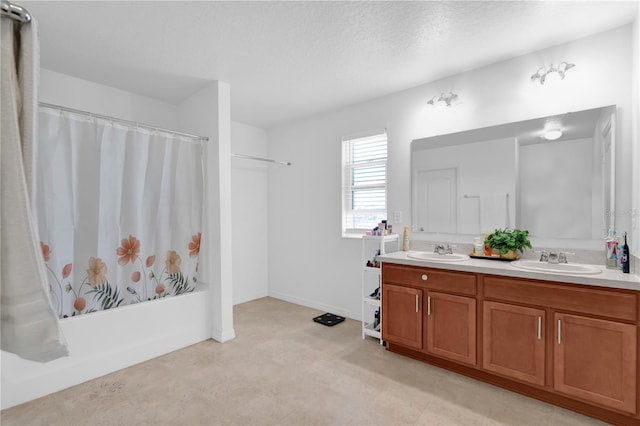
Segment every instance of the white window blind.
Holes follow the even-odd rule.
[[[343,140],[343,233],[362,233],[367,230],[371,230],[387,217],[386,188],[387,153],[387,132],[370,136]]]

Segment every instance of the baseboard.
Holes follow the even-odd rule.
[[[240,304],[259,299],[263,298],[268,296],[268,294],[265,290],[265,292],[261,292],[253,294],[249,296],[242,297],[237,299],[234,298],[233,303],[234,306]]]
[[[212,338],[217,341],[221,343],[234,339],[236,336],[235,331],[233,328],[229,330],[213,330],[212,333]]]
[[[338,307],[336,306],[320,303],[316,301],[301,298],[282,293],[269,291],[268,296],[274,298],[322,311],[331,313],[349,318],[357,321],[361,320],[362,313],[360,312],[355,313]]]

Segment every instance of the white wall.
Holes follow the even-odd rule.
[[[232,222],[233,238],[232,246],[233,262],[233,303],[237,304],[267,296],[268,292],[268,275],[267,238],[269,233],[267,215],[268,167],[283,167],[281,166],[269,166],[266,162],[236,158],[232,158],[231,183]],[[267,158],[267,134],[263,129],[232,121],[231,134],[231,149],[233,153]]]
[[[3,409],[103,375],[207,339],[211,337],[212,311],[208,291],[202,287],[195,292],[181,296],[61,320],[60,325],[68,344],[70,356],[43,364],[24,360],[6,352],[1,352],[1,403]],[[166,128],[175,128],[177,123],[175,106],[159,101],[46,70],[41,70],[40,91],[40,101]]]
[[[39,97],[41,102],[49,103],[99,114],[147,124],[167,129],[175,129],[177,125],[177,109],[175,105],[151,98],[135,94],[122,90],[41,68],[40,75]]]
[[[269,227],[278,231],[269,234],[269,295],[355,318],[360,317],[360,240],[341,238],[341,136],[387,127],[389,144],[388,195],[389,218],[402,211],[403,223],[392,223],[397,230],[410,222],[410,142],[414,139],[614,104],[618,105],[617,170],[618,189],[617,210],[622,211],[631,209],[631,152],[633,143],[631,138],[632,26],[627,26],[454,76],[385,97],[280,126],[269,131],[270,156],[293,161],[293,167],[272,170],[269,177]],[[539,67],[565,60],[576,64],[562,84],[541,86],[530,82],[529,77]],[[460,104],[454,108],[427,108],[426,101],[436,94],[452,91],[460,95]],[[631,226],[628,217],[618,220],[619,229]]]

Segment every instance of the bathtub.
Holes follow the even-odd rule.
[[[1,385],[0,398],[2,410],[84,382],[211,338],[212,332],[212,306],[210,292],[201,282],[196,291],[175,297],[171,297],[60,320],[61,328],[67,341],[70,356],[46,363],[39,363],[25,360],[4,351],[0,354],[1,370]]]

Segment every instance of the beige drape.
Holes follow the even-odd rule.
[[[0,202],[1,218],[0,231],[1,243],[0,247],[1,269],[0,273],[1,329],[1,349],[29,360],[45,362],[67,355],[67,349],[48,295],[49,291],[45,267],[32,212],[33,162],[36,139],[37,97],[37,78],[39,70],[39,55],[36,23],[21,24],[11,19],[0,18],[1,42],[0,67],[1,71],[0,170],[1,191]]]

